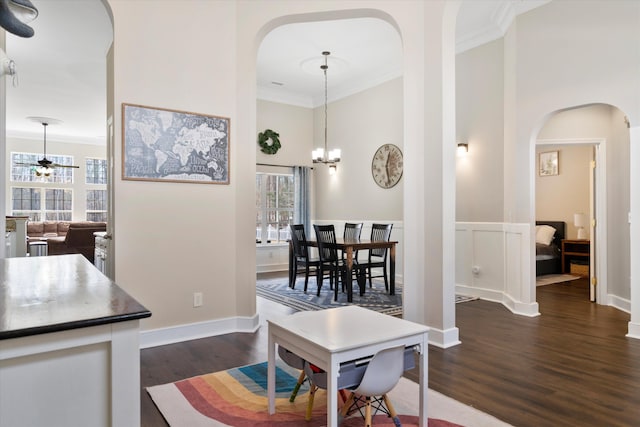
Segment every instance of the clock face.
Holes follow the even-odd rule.
[[[396,146],[392,144],[385,144],[380,147],[373,156],[372,163],[372,175],[375,182],[382,188],[391,188],[395,186],[401,178],[403,173],[403,158],[401,150]]]

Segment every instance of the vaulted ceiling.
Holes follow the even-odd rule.
[[[21,38],[7,33],[6,52],[16,63],[18,74],[15,87],[7,79],[7,135],[40,137],[42,130],[39,124],[26,118],[30,116],[52,117],[64,122],[49,129],[48,136],[73,142],[104,143],[106,124],[106,54],[113,38],[111,23],[101,0],[32,0],[40,14],[30,25],[36,30],[33,38]],[[257,61],[258,98],[310,107],[321,105],[324,99],[324,82],[320,65],[323,60],[322,51],[330,50],[328,75],[329,101],[349,95],[402,75],[402,54],[400,37],[394,28],[379,19],[329,21],[287,25],[276,29],[267,35],[260,48]],[[545,4],[551,0],[464,0],[457,19],[456,46],[459,52],[502,37],[516,15]]]

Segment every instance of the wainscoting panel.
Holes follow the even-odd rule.
[[[529,248],[530,234],[530,224],[481,223],[457,222],[456,227],[456,292],[479,297],[483,299],[500,302],[515,313],[530,316],[538,315],[538,307],[535,301],[535,285],[530,285],[532,280],[530,269],[531,252]]]
[[[284,243],[280,243],[276,244],[272,244],[256,245],[256,264],[258,273],[269,272],[284,271],[288,270],[288,259],[289,253],[288,244]]]

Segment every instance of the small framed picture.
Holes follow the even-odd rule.
[[[551,151],[549,152],[545,152],[539,153],[539,176],[553,176],[559,174],[558,151]]]

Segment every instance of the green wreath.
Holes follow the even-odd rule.
[[[263,153],[271,155],[276,154],[279,149],[281,148],[281,144],[279,140],[279,134],[270,129],[266,129],[265,131],[258,134],[258,143]]]

